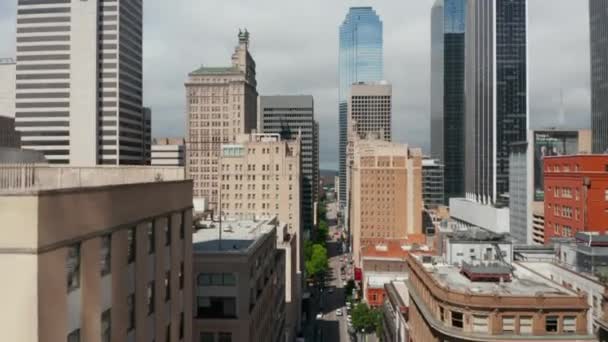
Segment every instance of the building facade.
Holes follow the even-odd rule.
[[[285,295],[285,258],[277,248],[277,223],[267,220],[254,221],[242,220],[224,222],[229,229],[220,233],[220,227],[201,229],[193,234],[193,282],[195,297],[192,341],[270,341],[285,341],[286,310]]]
[[[544,158],[548,156],[567,155],[582,153],[588,153],[591,149],[591,130],[570,130],[543,129],[528,131],[526,141],[511,143],[509,169],[509,179],[510,234],[518,243],[529,244],[534,243],[533,222],[533,209],[536,202],[543,203],[544,197]]]
[[[591,96],[591,121],[593,144],[593,153],[599,154],[608,152],[608,67],[608,36],[607,32],[608,22],[608,14],[605,9],[607,4],[605,0],[589,0],[590,38],[590,56],[591,60],[590,64]]]
[[[186,145],[187,152],[186,167],[188,177],[193,179],[195,204],[199,199],[204,199],[208,208],[195,208],[196,212],[206,209],[217,210],[219,198],[219,177],[220,173],[218,165],[222,144],[235,142],[238,136],[250,132],[255,129],[257,121],[257,90],[255,62],[249,52],[249,34],[246,30],[239,32],[238,44],[232,56],[232,65],[228,67],[201,67],[189,74],[189,79],[186,83],[188,119]]]
[[[144,162],[145,165],[151,165],[151,159],[152,137],[152,112],[151,108],[145,107],[143,112],[144,116],[144,121],[142,137],[143,135],[143,153],[145,161]]]
[[[545,241],[545,221],[544,206],[544,202],[534,202],[532,209],[532,244],[537,245],[544,245]]]
[[[444,181],[445,179],[445,167],[438,160],[425,158],[422,161],[423,201],[426,208],[435,208],[445,204],[445,191]]]
[[[364,82],[379,81],[383,79],[383,24],[380,18],[372,7],[351,7],[339,29],[339,157],[339,175],[340,179],[339,190],[340,208],[346,208],[347,174],[347,148],[349,131],[348,122],[348,102],[351,85],[358,82]]]
[[[608,155],[577,155],[573,156],[566,156],[544,157],[544,176],[545,198],[544,206],[545,222],[545,243],[550,242],[553,237],[573,237],[578,232],[606,232],[608,219]]]
[[[19,148],[21,145],[20,136],[19,132],[15,128],[15,118],[11,117],[0,116],[0,147],[4,147]]]
[[[396,342],[409,341],[408,334],[409,327],[407,322],[408,322],[409,297],[408,294],[407,287],[403,281],[394,281],[384,285],[386,295],[382,309],[383,341],[390,342]]]
[[[479,280],[458,267],[442,263],[430,257],[415,256],[410,254],[408,258],[409,278],[406,282],[409,294],[409,336],[411,341],[531,341],[591,341],[595,339],[587,329],[587,316],[588,304],[584,295],[552,282],[514,263],[514,276],[511,280],[501,281],[500,287],[496,286],[499,280],[491,281]],[[494,267],[481,267],[479,271],[492,272]]]
[[[528,128],[529,115],[528,110],[527,26],[528,6],[526,0],[470,0],[467,4],[465,67],[465,109],[465,191],[467,198],[486,204],[495,204],[503,201],[502,196],[509,193],[509,163],[510,145],[514,142],[525,141]]]
[[[15,114],[15,101],[16,65],[14,60],[9,58],[0,58],[0,116],[14,118]]]
[[[353,257],[356,266],[360,268],[360,254],[363,246],[370,244],[376,244],[387,239],[406,239],[408,235],[421,234],[423,205],[422,200],[422,158],[420,149],[411,149],[406,145],[399,144],[377,140],[357,140],[354,144],[353,161],[349,172],[351,176],[350,223],[349,227],[352,235]]]
[[[16,126],[21,133],[22,147],[43,152],[50,163],[84,166],[128,164],[145,164],[143,131],[145,124],[142,102],[142,48],[143,14],[142,1],[121,1],[110,4],[100,0],[68,2],[29,1],[21,2],[17,5],[16,64]]]
[[[172,342],[191,341],[192,293],[191,287],[192,251],[192,182],[185,179],[183,169],[142,167],[94,168],[26,166],[0,166],[0,217],[6,226],[2,231],[3,251],[0,255],[0,269],[11,274],[3,283],[2,301],[7,305],[0,313],[5,339],[11,341],[36,342],[49,341],[168,341]],[[157,181],[157,175],[162,175],[164,181]]]
[[[314,220],[314,206],[318,199],[319,163],[318,136],[314,114],[314,103],[313,96],[260,96],[258,102],[259,123],[258,128],[259,133],[271,133],[280,134],[282,140],[301,139],[301,174],[302,178],[301,187],[301,206],[302,226],[305,231],[312,231]]]
[[[368,245],[362,248],[361,255],[362,285],[363,293],[363,298],[370,307],[381,307],[384,303],[386,295],[385,288],[385,284],[393,281],[404,280],[407,278],[407,266],[406,257],[412,246],[404,243],[398,240],[385,240],[384,242],[374,245]]]
[[[168,166],[184,166],[186,154],[185,147],[185,138],[154,138],[151,148],[151,165]]]
[[[392,125],[391,121],[392,105],[392,86],[384,81],[379,82],[367,83],[360,82],[352,85],[348,103],[348,116],[349,140],[353,134],[362,139],[366,138],[370,134],[374,135],[379,139],[386,141],[391,141],[392,137]]]
[[[437,0],[431,10],[431,157],[438,160],[445,165],[445,196],[444,203],[448,202],[451,197],[464,197],[464,184],[462,180],[464,176],[464,80],[466,0]]]

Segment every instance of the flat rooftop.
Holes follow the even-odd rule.
[[[6,195],[35,193],[39,191],[94,187],[172,181],[186,181],[184,167],[118,166],[103,166],[85,167],[57,166],[45,164],[1,164],[0,169],[0,194]]]
[[[367,283],[370,288],[384,288],[385,284],[395,281],[396,282],[401,281],[403,284],[403,281],[408,279],[408,272],[384,272],[364,271],[364,276],[367,280]]]
[[[213,227],[200,229],[193,234],[193,249],[195,253],[222,252],[247,253],[252,246],[259,240],[274,230],[277,225],[276,220],[271,219],[257,221],[251,220],[227,220],[222,222],[221,237],[220,241],[220,233],[219,222],[202,222],[204,225]]]
[[[516,263],[511,264],[514,267],[511,282],[493,282],[473,281],[461,274],[461,268],[456,266],[440,263],[433,265],[424,263],[424,267],[430,276],[437,280],[439,284],[452,290],[465,293],[469,291],[476,294],[480,294],[508,296],[537,296],[541,294],[548,296],[571,296],[578,294],[564,287],[551,282],[547,279],[520,266]],[[414,256],[420,261],[420,257]]]

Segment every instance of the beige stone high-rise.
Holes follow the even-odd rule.
[[[72,167],[1,165],[0,171],[0,270],[3,274],[0,299],[3,304],[0,314],[3,341],[36,342],[102,342],[121,341],[144,342],[156,341],[177,342],[192,341],[192,188],[191,181],[185,180],[183,168],[131,167]]]
[[[219,176],[220,182],[221,216],[249,219],[277,216],[280,221],[288,224],[289,233],[298,235],[298,254],[300,250],[301,235],[300,169],[301,153],[300,155],[301,140],[299,136],[295,140],[281,141],[279,134],[251,134],[239,136],[236,143],[222,145]],[[301,273],[301,266],[299,262],[297,272]]]
[[[219,186],[219,162],[221,144],[235,142],[239,134],[248,133],[256,127],[257,117],[257,97],[255,63],[248,50],[249,40],[249,32],[239,32],[238,44],[232,56],[232,65],[227,67],[202,67],[190,73],[186,84],[188,117],[186,147],[187,154],[186,163],[187,176],[193,180],[194,186],[193,193],[195,205],[195,211],[203,209],[196,204],[204,202],[207,209],[216,209],[218,204]]]
[[[404,240],[410,235],[422,233],[421,224],[423,206],[422,195],[422,154],[420,149],[411,149],[406,145],[388,142],[382,140],[360,139],[355,139],[353,145],[353,161],[349,171],[351,179],[350,200],[350,215],[353,252],[353,258],[356,265],[360,266],[360,253],[363,246],[380,243],[387,239]]]

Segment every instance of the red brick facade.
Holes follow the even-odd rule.
[[[577,155],[575,156],[567,156],[545,157],[544,161],[545,219],[545,243],[549,242],[553,237],[572,237],[579,231],[607,232],[608,228],[608,155]]]

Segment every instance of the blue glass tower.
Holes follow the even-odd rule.
[[[383,25],[379,17],[372,7],[351,7],[344,21],[340,27],[339,70],[339,172],[340,179],[339,194],[341,208],[346,206],[346,163],[348,98],[351,85],[357,82],[379,81],[383,79]]]
[[[431,148],[431,154],[433,158],[440,159],[445,166],[444,175],[445,197],[444,202],[448,203],[450,197],[464,197],[464,124],[465,116],[464,100],[465,40],[466,8],[466,0],[436,0],[431,12]]]

